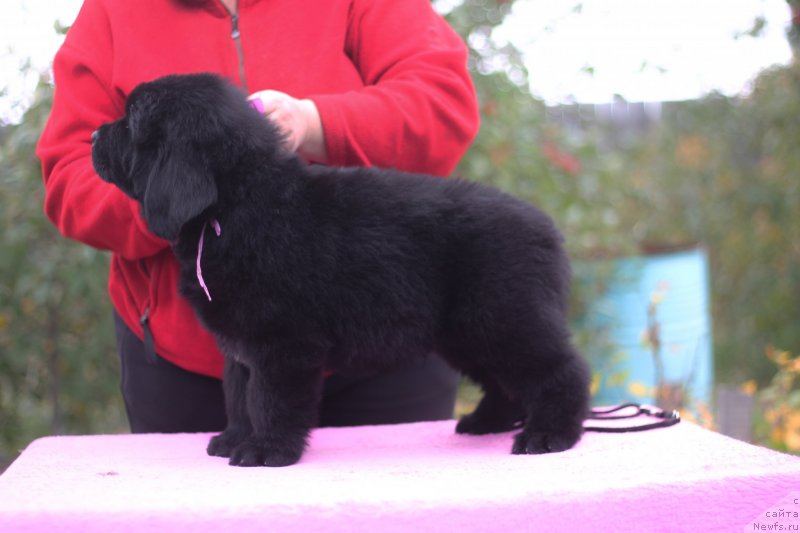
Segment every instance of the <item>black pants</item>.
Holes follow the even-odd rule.
[[[144,345],[115,312],[114,316],[118,350],[121,361],[121,388],[132,433],[216,432],[225,429],[226,421],[222,384],[220,380],[186,371],[159,356],[152,362],[146,358]],[[325,380],[319,426],[344,426],[383,424],[452,419],[459,376],[437,356],[431,355],[410,366],[375,376],[356,378],[333,375]]]

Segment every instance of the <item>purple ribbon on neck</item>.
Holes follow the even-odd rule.
[[[201,260],[204,243],[204,235],[208,222],[207,220],[204,224],[199,237],[197,257],[196,262],[196,271],[198,282],[203,289],[209,301],[212,301],[210,293],[202,275]],[[216,219],[212,219],[211,222],[217,236],[220,236],[221,232],[221,227]]]

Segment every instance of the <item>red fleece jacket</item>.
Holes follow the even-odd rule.
[[[169,245],[149,232],[136,204],[114,187],[99,180],[91,164],[91,133],[100,125],[121,117],[126,96],[138,84],[170,73],[219,72],[252,93],[269,88],[300,98],[312,98],[320,112],[330,165],[373,165],[445,176],[451,171],[477,132],[478,121],[476,97],[466,69],[466,49],[462,41],[432,9],[428,0],[238,0],[238,17],[233,17],[218,0],[183,2],[164,0],[86,0],[54,61],[56,90],[52,113],[38,145],[46,191],[45,212],[64,235],[112,253],[109,292],[116,310],[136,335],[143,336],[140,318],[147,314],[158,354],[189,371],[221,377],[223,360],[210,334],[202,328],[188,304],[177,292],[178,268]]]

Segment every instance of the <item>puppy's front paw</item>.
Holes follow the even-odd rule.
[[[207,450],[208,455],[220,457],[230,457],[232,451],[246,439],[247,435],[234,431],[226,430],[221,433],[211,438]]]
[[[552,453],[564,451],[573,447],[580,438],[580,432],[533,432],[523,431],[515,436],[514,443],[512,449],[512,454],[535,454]]]
[[[291,465],[299,461],[304,448],[295,449],[288,446],[277,446],[260,442],[250,437],[234,448],[230,456],[229,464],[235,466],[263,466],[278,467]]]

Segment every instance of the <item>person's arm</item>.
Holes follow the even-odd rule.
[[[462,40],[431,7],[429,0],[354,0],[346,43],[346,50],[362,76],[366,86],[361,90],[337,95],[314,95],[310,97],[319,112],[323,129],[327,163],[340,166],[371,165],[444,176],[451,172],[476,135],[479,123],[478,108],[474,89],[467,68],[467,50]]]
[[[152,235],[140,215],[138,206],[117,188],[100,180],[96,175],[91,161],[91,133],[102,124],[117,119],[123,112],[124,98],[111,89],[112,55],[111,30],[100,2],[87,0],[55,58],[53,67],[56,86],[52,111],[37,147],[37,155],[41,159],[45,191],[45,213],[64,235],[100,249],[111,250],[131,260],[153,255],[168,246],[167,242]]]

